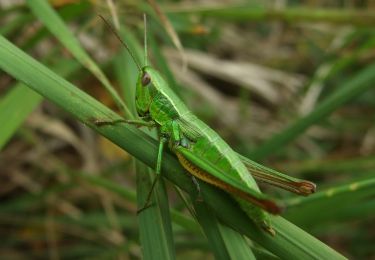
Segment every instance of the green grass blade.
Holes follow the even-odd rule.
[[[216,259],[230,259],[229,254],[224,242],[223,237],[220,231],[219,227],[220,223],[218,221],[209,209],[203,204],[195,201],[194,206],[197,220],[202,228],[207,238],[210,247]]]
[[[0,34],[6,36],[12,33],[17,29],[27,23],[32,21],[33,17],[29,14],[27,15],[19,15],[9,22],[8,22],[4,25],[1,26],[0,30]]]
[[[130,54],[125,48],[120,53],[118,57],[114,61],[115,73],[117,78],[120,83],[120,87],[122,91],[122,96],[126,103],[129,109],[132,114],[132,117],[136,117],[135,100],[136,82],[139,71]],[[142,50],[134,34],[124,26],[120,30],[120,35],[124,42],[126,42],[130,49],[134,51],[135,58],[138,60],[142,60]]]
[[[101,70],[81,46],[79,42],[70,30],[66,26],[63,21],[49,4],[47,1],[43,0],[38,1],[28,0],[27,3],[32,11],[43,23],[72,54],[80,63],[92,73],[96,76],[106,89],[113,97],[118,107],[124,112],[126,116],[130,116],[130,112],[119,96],[114,88],[110,83],[108,79],[105,75]]]
[[[297,198],[293,199],[288,202],[289,208],[288,212],[286,212],[286,218],[300,225],[307,226],[311,226],[317,223],[321,224],[324,221],[331,220],[335,220],[340,216],[340,212],[343,211],[350,210],[353,205],[357,205],[375,195],[375,179],[371,177],[371,179],[359,181],[348,184],[333,187],[304,198]],[[315,213],[319,211],[319,215]],[[333,208],[336,210],[331,210]]]
[[[175,259],[175,255],[173,238],[166,191],[162,181],[157,182],[158,189],[154,190],[151,199],[152,207],[142,211],[138,214],[140,235],[140,240],[142,247],[143,259]],[[137,182],[137,195],[138,207],[141,208],[145,206],[149,191],[150,192],[153,179],[149,171],[150,171],[145,165],[138,161],[136,162]]]
[[[297,120],[284,130],[281,132],[275,135],[270,139],[264,143],[248,156],[254,160],[258,160],[266,157],[274,153],[296,138],[301,134],[309,127],[330,114],[345,103],[355,98],[367,90],[373,87],[373,83],[375,80],[375,63],[369,65],[358,73],[345,83],[334,93],[324,100],[309,114],[304,117]]]
[[[280,217],[271,216],[271,224],[276,233],[275,237],[273,237],[257,228],[256,228],[254,223],[248,220],[245,214],[237,209],[236,205],[229,203],[230,198],[224,194],[215,194],[211,192],[212,187],[203,183],[200,184],[204,199],[208,202],[217,215],[220,220],[226,223],[230,223],[230,226],[237,231],[247,236],[274,254],[281,258],[290,259],[345,259],[345,257],[336,252],[320,241],[293,224]],[[217,205],[221,205],[218,209]]]
[[[21,83],[19,83],[10,90],[5,97],[1,100],[0,105],[0,121],[2,125],[0,133],[0,151],[15,133],[20,126],[31,112],[38,106],[43,99],[40,95],[31,90]]]
[[[19,83],[13,87],[1,101],[0,104],[0,122],[4,122],[0,133],[0,151],[15,133],[20,126],[31,112],[38,106],[43,99],[40,95],[35,92],[30,90],[28,87],[21,83]],[[67,77],[72,73],[77,70],[79,66],[74,62],[68,62],[64,60],[55,65],[54,67],[62,76]]]
[[[135,102],[136,78],[138,73],[138,69],[132,61],[130,56],[125,49],[119,53],[119,54],[114,61],[114,69],[116,77],[119,83],[123,94],[122,95],[132,115],[136,115]]]
[[[121,124],[98,127],[94,124],[94,120],[99,118],[112,120],[121,119],[118,115],[50,70],[26,54],[0,35],[0,68],[17,79],[23,82],[31,88],[85,124],[110,140],[149,166],[154,168],[158,146],[157,142],[134,127]],[[270,236],[255,226],[255,225],[228,195],[207,184],[200,182],[202,193],[206,203],[213,209],[218,218],[234,229],[247,236],[277,256],[287,259],[344,259],[341,255],[326,245],[302,230],[280,217],[272,218],[272,224],[277,233],[275,237]],[[162,168],[163,175],[177,185],[190,194],[196,194],[196,189],[175,157],[169,153],[164,153]]]
[[[78,177],[85,182],[97,187],[103,188],[110,192],[114,193],[118,195],[124,199],[131,202],[135,203],[137,198],[136,193],[132,190],[128,189],[122,185],[108,179],[99,176],[95,176],[82,172],[78,172],[64,171],[62,172],[69,174],[70,172],[72,176]],[[178,224],[178,225],[196,233],[200,232],[199,227],[193,220],[192,218],[188,217],[173,209],[171,209],[171,216],[173,220],[173,223]]]
[[[243,236],[229,227],[222,225],[219,226],[219,227],[226,246],[230,255],[230,259],[256,259],[256,258],[253,253],[251,248],[247,242],[244,236]]]
[[[289,164],[285,164],[282,166],[284,171],[289,172],[296,172],[307,175],[313,173],[316,175],[322,175],[334,172],[348,173],[357,172],[365,172],[371,170],[375,168],[375,156],[371,155],[367,156],[342,159],[336,159],[332,160],[330,159],[326,160],[316,159],[310,159],[302,161],[294,162]]]
[[[160,49],[160,47],[157,43],[154,35],[150,32],[149,35],[148,39],[149,45],[155,58],[155,64],[160,71],[165,77],[170,87],[175,93],[179,94],[178,84],[163,55]]]
[[[227,227],[221,225],[216,217],[210,209],[206,205],[201,202],[197,201],[196,198],[193,198],[195,211],[197,215],[197,219],[199,222],[208,240],[208,242],[215,257],[215,259],[255,259],[254,255],[251,250],[249,246],[243,236],[231,229]]]

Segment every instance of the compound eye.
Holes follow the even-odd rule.
[[[151,79],[150,75],[146,72],[144,72],[142,76],[141,82],[142,84],[142,86],[146,86],[150,83]]]

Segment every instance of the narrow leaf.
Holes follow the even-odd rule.
[[[281,132],[275,135],[270,139],[264,143],[248,156],[254,160],[258,160],[272,154],[286,146],[290,142],[295,139],[309,127],[318,122],[329,115],[338,108],[347,102],[355,98],[367,90],[373,87],[373,83],[375,80],[375,63],[372,63],[352,77],[352,78],[342,85],[339,89],[324,100],[310,113],[304,117],[297,120]]]
[[[130,112],[119,96],[114,88],[110,83],[108,79],[105,75],[101,70],[81,46],[79,42],[70,30],[66,26],[63,21],[49,4],[47,0],[32,1],[34,0],[28,0],[27,3],[32,11],[57,38],[75,57],[80,63],[94,75],[95,75],[107,90],[114,98],[117,105],[126,115],[126,116],[130,116]]]

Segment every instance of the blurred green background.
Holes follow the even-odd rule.
[[[107,106],[123,114],[121,102],[110,96],[103,86],[114,86],[132,112],[134,108],[133,96],[137,71],[129,56],[98,16],[103,14],[119,31],[142,61],[143,13],[148,15],[148,49],[152,65],[159,69],[192,111],[213,128],[237,151],[263,164],[293,176],[318,183],[318,193],[306,198],[261,185],[264,191],[283,200],[287,206],[283,217],[305,230],[348,258],[371,259],[375,257],[375,228],[374,223],[375,167],[375,82],[375,5],[373,1],[346,0],[326,1],[237,1],[213,0],[157,1],[157,5],[166,16],[166,20],[146,1],[93,1],[56,0],[48,2],[93,61],[87,62],[87,57],[79,51],[75,55],[57,23],[46,24],[54,19],[31,1],[0,1],[0,34],[30,55]],[[139,239],[136,198],[136,174],[132,157],[5,73],[0,71],[0,238],[0,259],[76,259],[84,258],[107,259],[142,259],[142,248]],[[166,188],[171,206],[182,219],[172,222],[174,245],[177,259],[205,259],[214,257],[206,238],[192,219],[183,201],[171,184],[167,183]],[[249,241],[258,259],[277,259]],[[93,64],[97,64],[105,73],[100,74]],[[173,38],[173,29],[180,39]]]

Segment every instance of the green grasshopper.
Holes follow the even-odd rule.
[[[163,151],[166,144],[177,157],[181,165],[193,176],[203,181],[213,185],[229,193],[234,198],[249,217],[259,226],[274,235],[270,222],[268,213],[277,214],[281,213],[281,207],[272,199],[260,191],[253,177],[257,179],[302,195],[309,195],[315,191],[315,186],[312,182],[296,179],[285,175],[260,165],[238,154],[212,129],[194,115],[171,89],[158,71],[147,65],[141,67],[129,48],[105,19],[101,17],[109,28],[121,42],[128,51],[138,68],[139,72],[136,88],[136,95],[135,100],[137,113],[142,120],[129,120],[107,121],[99,119],[94,122],[99,125],[123,122],[140,126],[157,127],[159,134],[159,146],[156,167],[156,177],[151,189],[150,194],[161,173],[161,167]],[[145,64],[147,60],[147,46],[145,37]]]

